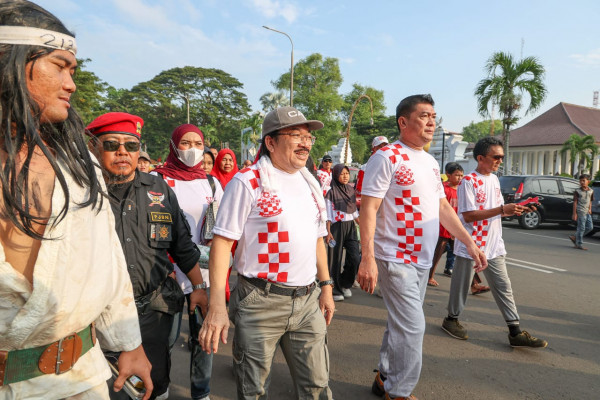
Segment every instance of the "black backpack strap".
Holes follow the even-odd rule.
[[[216,192],[216,188],[214,180],[215,178],[211,175],[207,175],[207,178],[209,182],[210,186],[212,190],[213,198],[215,197]]]

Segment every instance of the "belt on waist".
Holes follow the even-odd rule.
[[[240,275],[246,281],[256,287],[260,289],[265,290],[269,293],[285,296],[289,296],[293,298],[301,297],[307,295],[311,294],[317,286],[315,282],[314,282],[307,286],[300,286],[298,287],[294,286],[286,287],[272,283],[266,280],[258,278],[251,278]]]
[[[96,340],[95,328],[93,323],[79,332],[71,334],[63,338],[48,345],[39,346],[34,348],[6,351],[0,351],[0,386],[31,379],[46,374],[61,374],[72,369],[78,359],[91,349],[94,345]]]

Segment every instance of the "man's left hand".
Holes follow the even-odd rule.
[[[208,298],[206,290],[202,289],[192,290],[190,294],[189,312],[191,315],[194,311],[196,306],[200,307],[202,311],[202,315],[207,315],[208,311]]]
[[[332,293],[332,285],[326,285],[321,288],[321,293],[319,299],[319,306],[325,318],[327,326],[329,325],[333,317],[335,310],[335,304],[333,300]]]

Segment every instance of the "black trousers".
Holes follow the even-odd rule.
[[[169,386],[170,380],[169,376],[171,364],[169,349],[169,336],[173,322],[173,316],[169,314],[153,310],[147,306],[142,315],[138,309],[138,316],[142,340],[142,346],[148,359],[152,365],[151,376],[154,388],[151,399],[166,392]],[[116,394],[112,389],[113,382],[112,377],[109,381],[109,395],[112,400],[130,399],[123,390]]]
[[[341,293],[341,289],[347,289],[351,287],[354,282],[361,259],[360,249],[360,245],[358,240],[356,227],[354,221],[340,221],[330,225],[330,230],[333,237],[336,242],[336,246],[332,248],[328,246],[328,263],[330,275],[334,282],[334,290]],[[347,250],[346,251],[345,261],[342,269],[342,263],[343,249]]]

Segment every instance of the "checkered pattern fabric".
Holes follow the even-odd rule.
[[[288,272],[279,272],[280,264],[287,264],[291,261],[289,251],[283,251],[289,244],[289,235],[288,231],[279,231],[279,226],[278,222],[270,222],[266,224],[266,231],[258,232],[258,242],[263,245],[262,251],[257,255],[259,264],[266,264],[269,272],[262,272],[258,273],[258,278],[267,279],[273,282],[283,283],[287,282]]]
[[[278,215],[283,211],[281,207],[280,200],[276,194],[271,194],[268,192],[263,192],[257,202],[257,205],[260,209],[259,215],[262,217],[270,217]]]
[[[397,231],[399,241],[398,244],[399,251],[396,252],[396,257],[404,263],[418,263],[418,257],[415,253],[419,253],[422,249],[423,229],[415,226],[419,221],[422,221],[422,212],[415,211],[415,207],[420,205],[420,198],[413,196],[411,190],[402,190],[402,197],[395,197],[395,203],[399,210],[396,214],[396,220],[400,222],[400,226]]]

